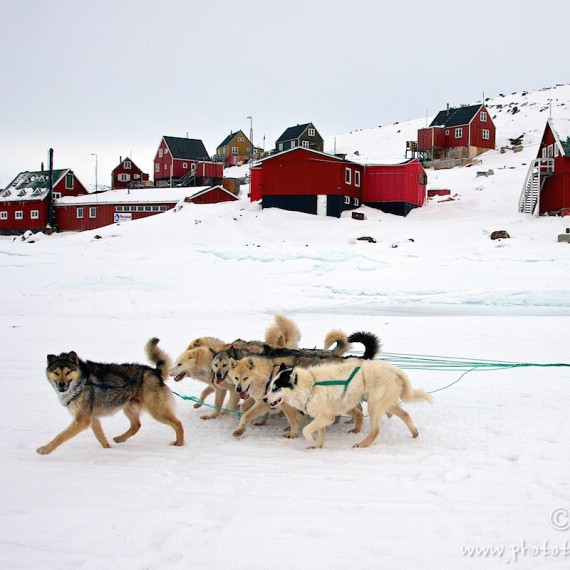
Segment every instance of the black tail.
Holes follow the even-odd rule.
[[[380,352],[381,348],[381,343],[377,336],[372,333],[368,332],[354,332],[348,338],[349,343],[359,343],[364,345],[365,349],[362,359],[373,359]]]

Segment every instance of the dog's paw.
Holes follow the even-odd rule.
[[[298,432],[292,431],[294,432],[290,431],[285,433],[282,435],[283,438],[292,439],[298,438],[299,436]]]
[[[412,433],[412,437],[415,438],[417,438],[419,436],[419,432],[416,427]]]
[[[182,440],[181,442],[177,441],[174,441],[169,444],[172,446],[179,446],[179,447],[184,445],[184,443]]]
[[[238,429],[234,431],[232,435],[235,437],[240,437],[245,432],[245,428],[238,428]]]
[[[217,413],[213,413],[211,414],[200,416],[200,419],[205,420],[215,419],[221,414]]]
[[[192,406],[196,409],[200,408],[203,405],[200,403],[196,403]]]
[[[36,450],[38,454],[42,455],[46,455],[52,452],[52,449],[47,445],[39,447],[37,450]]]
[[[360,433],[361,430],[356,428],[353,429],[348,431],[348,433],[352,433],[356,434]]]

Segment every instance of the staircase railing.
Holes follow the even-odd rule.
[[[523,187],[519,201],[518,212],[539,215],[540,194],[546,178],[550,176],[554,173],[554,158],[537,158],[530,165]]]

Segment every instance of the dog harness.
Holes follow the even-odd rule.
[[[343,393],[347,391],[348,386],[356,374],[360,371],[360,367],[356,367],[352,372],[349,377],[345,380],[335,380],[319,381],[314,383],[314,386],[325,386],[344,385]]]

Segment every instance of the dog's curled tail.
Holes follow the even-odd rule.
[[[325,337],[323,346],[324,350],[329,350],[332,345],[335,345],[331,352],[336,356],[341,356],[347,352],[351,348],[351,344],[349,343],[347,335],[342,331],[338,329],[334,329],[329,332]]]
[[[350,343],[359,343],[364,345],[365,349],[362,359],[372,359],[376,357],[381,350],[381,342],[374,333],[360,331],[353,333],[347,338]]]
[[[293,349],[299,348],[299,343],[301,336],[300,328],[290,319],[282,315],[275,315],[274,320],[275,322],[266,329],[265,336],[265,342],[273,347]]]
[[[163,382],[165,382],[168,376],[173,364],[171,357],[162,348],[158,346],[159,338],[153,337],[146,342],[145,349],[147,357],[150,362],[154,363],[160,375]]]
[[[423,390],[414,388],[408,376],[402,371],[398,369],[397,373],[403,384],[403,388],[401,396],[401,400],[405,402],[418,402],[423,401],[433,403],[433,399],[432,396]]]

